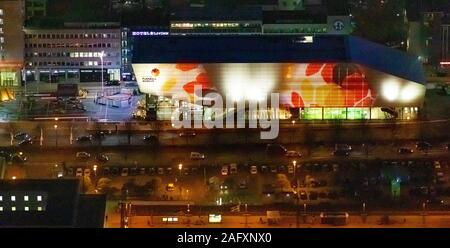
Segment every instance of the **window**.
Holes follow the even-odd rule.
[[[29,211],[29,207],[27,206],[25,206],[24,209],[25,211]]]
[[[4,19],[0,18],[0,24],[3,24],[3,20]]]
[[[0,201],[3,201],[3,196],[0,196]]]
[[[11,206],[11,211],[16,211],[16,207],[14,205],[12,208]]]
[[[37,196],[37,201],[40,202],[42,201],[42,196],[38,195],[40,196]]]
[[[4,43],[4,37],[0,37],[0,43]]]
[[[3,9],[0,9],[0,15],[3,15]]]
[[[15,196],[11,196],[11,201],[16,201],[16,197]]]
[[[42,207],[38,207],[37,209],[38,211],[42,211]]]
[[[0,211],[3,211],[3,207],[0,207]]]
[[[29,198],[26,194],[24,197],[24,201],[29,201]]]

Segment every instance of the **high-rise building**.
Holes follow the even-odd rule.
[[[54,83],[63,82],[101,82],[102,68],[104,79],[120,79],[121,55],[121,36],[119,23],[65,23],[64,28],[50,28],[28,27],[25,30],[25,64],[26,82],[33,81]]]
[[[48,0],[25,0],[25,8],[27,20],[28,19],[32,17],[39,17],[46,16],[47,14],[47,4]]]
[[[23,66],[23,60],[24,54],[23,50],[24,44],[24,36],[22,31],[24,20],[23,2],[20,0],[4,0],[0,2],[0,87],[9,87],[20,86],[21,78],[21,69]]]

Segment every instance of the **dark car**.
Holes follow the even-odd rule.
[[[6,158],[4,159],[8,161],[11,159],[12,155],[10,152],[4,150],[0,150],[0,157]]]
[[[343,150],[339,149],[338,150],[334,150],[333,153],[334,156],[349,156],[350,154],[351,153],[347,150]]]
[[[20,133],[16,133],[14,136],[14,139],[17,140],[23,140],[29,137],[30,137],[30,135],[26,133],[22,132],[18,132]]]
[[[270,156],[283,156],[287,153],[287,149],[283,146],[279,144],[268,144],[266,147],[266,154]]]
[[[91,138],[93,138],[97,140],[101,140],[105,138],[106,134],[106,133],[102,131],[98,131],[100,132],[97,132],[91,135]]]
[[[18,143],[19,146],[23,146],[30,145],[33,143],[32,138],[28,136],[28,137],[25,138]]]
[[[118,80],[108,80],[105,82],[105,86],[120,86],[120,81]]]
[[[87,135],[85,136],[81,136],[76,139],[77,142],[82,143],[86,142],[90,142],[92,141],[92,137],[91,135]]]
[[[11,159],[14,163],[18,163],[22,164],[26,162],[27,161],[27,157],[21,152],[18,153],[14,154],[13,154],[11,158]]]
[[[416,148],[419,150],[426,150],[432,148],[432,146],[429,142],[421,141],[416,143]]]
[[[178,134],[180,138],[181,137],[195,137],[196,135],[197,134],[193,131],[183,131]]]
[[[398,154],[412,154],[414,152],[413,149],[403,147],[398,149]]]
[[[158,142],[158,138],[157,136],[153,134],[148,134],[150,135],[145,135],[143,139],[144,142],[148,144],[157,144]]]
[[[104,154],[101,154],[96,157],[96,158],[98,162],[105,163],[109,161],[109,157],[108,156]]]

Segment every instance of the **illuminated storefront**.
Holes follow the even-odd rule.
[[[384,57],[362,58],[354,51],[346,51],[355,54],[355,59],[349,58],[346,52],[335,51],[331,48],[324,49],[320,43],[335,45],[337,38],[315,37],[312,43],[297,43],[294,38],[278,37],[241,38],[245,42],[252,38],[256,45],[246,58],[243,50],[250,42],[239,47],[228,44],[225,50],[221,50],[214,56],[202,52],[214,52],[216,48],[195,48],[193,52],[180,51],[180,54],[174,54],[177,43],[173,42],[165,58],[148,58],[138,57],[132,66],[141,92],[157,96],[157,118],[161,120],[169,120],[173,111],[180,108],[189,108],[193,114],[198,113],[205,119],[212,119],[209,107],[195,104],[193,98],[206,96],[206,92],[217,92],[224,100],[238,103],[267,99],[271,93],[279,93],[279,109],[271,109],[263,111],[245,111],[246,119],[253,119],[263,117],[310,120],[335,119],[351,120],[400,118],[405,119],[415,119],[422,104],[425,92],[423,69],[404,54],[374,46],[386,53],[386,58],[399,60],[391,62]],[[405,70],[391,71],[389,63],[405,63]],[[204,42],[206,38],[188,37],[187,45]],[[349,49],[348,36],[342,36],[343,43],[335,49]],[[218,41],[216,45],[220,45],[224,38],[210,38],[209,42],[214,45],[214,39]],[[275,42],[286,42],[294,49],[284,48]],[[148,43],[163,49],[161,44],[150,40]],[[234,111],[232,107],[224,106],[225,112]],[[184,61],[202,61],[202,63],[178,63]],[[334,57],[325,53],[333,51],[338,54]],[[274,42],[277,47],[266,47],[268,53],[264,53],[264,46],[273,46]],[[287,53],[298,53],[299,59]],[[395,113],[387,112],[386,108],[392,109]],[[278,48],[281,54],[274,54]],[[138,45],[137,50],[144,48]],[[233,56],[233,49],[237,50]],[[165,39],[178,39],[173,37]],[[387,61],[375,61],[379,59]]]

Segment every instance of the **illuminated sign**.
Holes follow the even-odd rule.
[[[132,36],[162,36],[169,35],[169,32],[165,31],[133,31],[132,34]]]
[[[151,70],[151,76],[149,77],[144,77],[142,78],[142,82],[144,82],[148,83],[155,82],[157,77],[160,75],[160,70],[157,68],[155,68]]]

